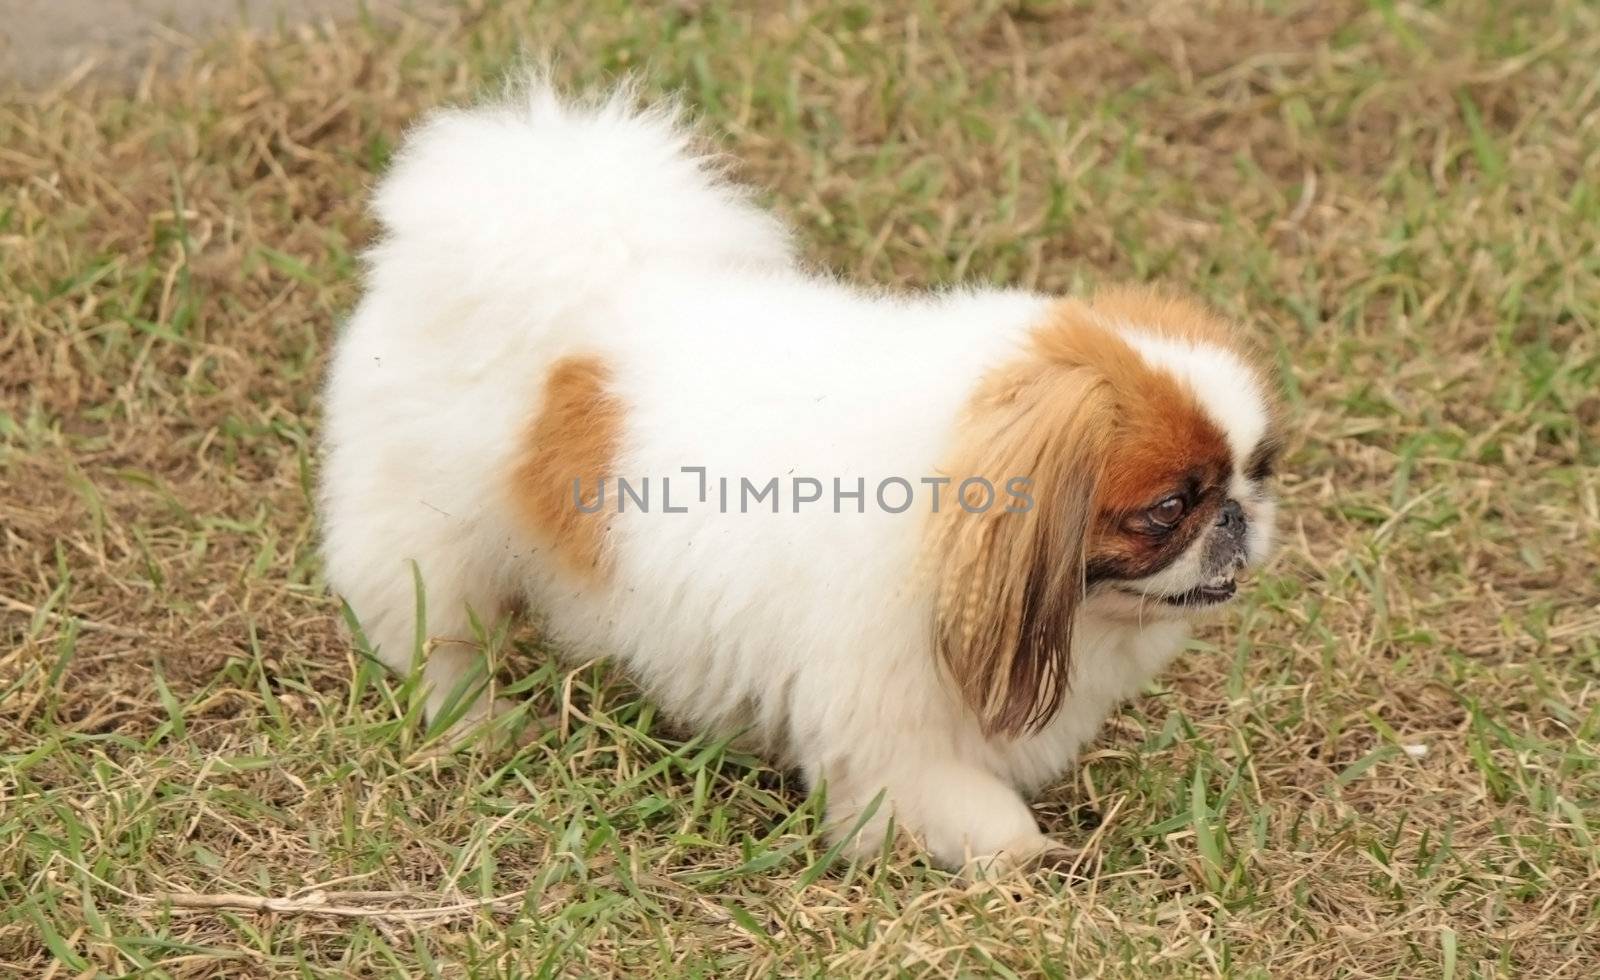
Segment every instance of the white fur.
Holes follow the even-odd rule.
[[[1119,333],[1150,365],[1167,371],[1187,384],[1211,418],[1219,423],[1235,459],[1245,460],[1265,433],[1268,417],[1266,400],[1256,375],[1231,352],[1220,348],[1174,339],[1138,329],[1124,329]]]
[[[669,111],[629,112],[622,97],[589,106],[564,105],[537,83],[510,105],[441,114],[415,131],[376,195],[385,235],[370,256],[369,289],[339,341],[328,389],[323,499],[328,579],[353,607],[384,662],[403,671],[412,661],[414,560],[426,585],[428,632],[437,640],[424,674],[433,713],[477,662],[467,610],[492,623],[521,598],[544,617],[551,639],[575,656],[609,655],[673,716],[702,729],[743,732],[759,748],[827,786],[832,823],[846,827],[881,790],[887,799],[858,845],[875,849],[890,813],[948,867],[998,855],[1024,859],[1047,844],[1022,796],[1058,778],[1119,702],[1138,691],[1184,644],[1188,626],[1175,619],[1144,623],[1090,599],[1076,629],[1071,694],[1041,733],[1016,740],[987,738],[947,683],[932,652],[930,595],[914,572],[927,519],[923,499],[899,516],[873,506],[872,488],[880,478],[937,476],[964,404],[983,373],[1015,356],[1050,299],[995,289],[920,296],[863,292],[801,270],[792,258],[786,232],[694,155]],[[553,361],[580,352],[604,358],[626,415],[618,472],[630,478],[672,476],[675,506],[694,483],[680,468],[706,466],[716,502],[716,478],[867,478],[867,514],[816,506],[794,513],[719,513],[715,507],[614,516],[607,537],[607,584],[596,587],[566,573],[511,512],[506,477]],[[1263,411],[1208,349],[1156,350],[1155,362],[1192,382],[1240,440],[1260,436]]]

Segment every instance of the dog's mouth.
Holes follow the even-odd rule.
[[[1200,585],[1183,593],[1161,596],[1162,601],[1168,604],[1183,607],[1198,607],[1219,604],[1230,600],[1237,594],[1237,581],[1230,577]]]
[[[1183,608],[1200,608],[1224,603],[1232,599],[1237,594],[1238,586],[1237,580],[1231,573],[1213,579],[1184,592],[1172,594],[1156,594],[1137,592],[1131,589],[1121,589],[1124,593],[1143,600],[1155,600],[1167,605]]]

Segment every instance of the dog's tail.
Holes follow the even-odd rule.
[[[677,106],[636,107],[632,90],[626,87],[601,100],[564,101],[543,78],[534,76],[495,104],[438,112],[411,132],[377,192],[375,208],[385,233],[372,254],[372,276],[396,283],[447,283],[454,295],[471,294],[476,284],[492,295],[503,295],[508,280],[533,289],[552,289],[571,299],[592,291],[624,288],[630,274],[653,264],[785,266],[793,262],[788,233],[777,220],[754,205],[743,190],[726,181],[715,161],[698,150]]]

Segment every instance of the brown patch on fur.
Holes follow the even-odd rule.
[[[1184,302],[1119,290],[1106,310],[1071,300],[1060,302],[1033,335],[1031,349],[1022,359],[988,375],[971,400],[949,472],[955,485],[968,476],[983,476],[1000,489],[1012,477],[1031,477],[1032,509],[1018,513],[996,506],[977,514],[952,505],[935,516],[931,536],[937,563],[935,629],[940,656],[986,733],[1014,736],[1043,727],[1060,707],[1070,680],[1072,627],[1092,571],[1160,570],[1201,533],[1222,503],[1233,460],[1224,434],[1180,381],[1152,367],[1106,323],[1105,316],[1154,315],[1150,329],[1207,342],[1223,326],[1200,315],[1186,326],[1183,316],[1200,309]],[[1175,492],[1192,502],[1177,531],[1163,536],[1143,532],[1137,516]]]
[[[511,492],[520,515],[572,571],[592,579],[602,578],[606,524],[600,480],[615,476],[614,462],[620,441],[623,413],[622,405],[608,390],[610,373],[603,361],[593,356],[569,356],[555,363],[547,375],[542,405],[528,429],[522,452],[512,471]],[[575,497],[575,480],[581,485],[583,506],[596,512],[584,513]]]
[[[1110,286],[1096,291],[1088,308],[1105,326],[1126,327],[1170,340],[1218,347],[1233,354],[1263,383],[1270,373],[1263,369],[1263,352],[1225,319],[1205,305],[1188,297],[1150,286]],[[1266,455],[1274,456],[1281,451],[1281,420],[1278,416],[1279,407],[1264,383],[1262,392],[1268,399],[1268,427],[1262,443],[1274,443]]]
[[[1231,468],[1231,453],[1224,434],[1183,383],[1165,371],[1154,368],[1096,315],[1102,311],[1068,300],[1056,306],[1052,319],[1034,333],[1034,350],[1047,361],[1067,368],[1087,367],[1105,381],[1115,409],[1116,449],[1101,476],[1097,510],[1116,514],[1155,503],[1154,494],[1179,475],[1202,469],[1221,480]]]
[[[1205,306],[1189,298],[1146,286],[1114,286],[1100,289],[1094,295],[1090,305],[1095,313],[1117,324],[1176,340],[1205,343],[1237,351],[1239,342],[1236,333],[1228,323]]]

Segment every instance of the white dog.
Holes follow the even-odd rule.
[[[1111,712],[1181,650],[1194,612],[1232,597],[1236,571],[1266,554],[1274,508],[1267,482],[1277,449],[1267,381],[1219,319],[1188,301],[1125,289],[1081,301],[992,288],[910,295],[851,287],[800,265],[786,229],[719,176],[669,109],[631,110],[628,96],[569,103],[538,81],[502,104],[437,114],[413,132],[375,197],[384,235],[370,253],[366,295],[340,339],[328,387],[323,497],[329,582],[351,605],[384,663],[405,672],[413,657],[413,562],[426,585],[428,711],[464,704],[468,721],[491,712],[469,614],[492,626],[525,605],[541,614],[552,642],[583,657],[608,654],[678,721],[705,731],[740,733],[755,749],[827,786],[830,826],[860,854],[877,849],[890,814],[944,866],[1011,867],[1051,851],[1023,796],[1059,777]]]

